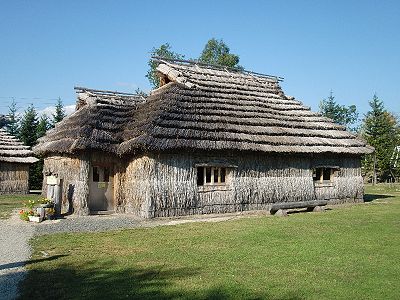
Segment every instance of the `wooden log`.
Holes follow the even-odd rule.
[[[271,206],[270,211],[271,214],[275,214],[278,210],[283,209],[287,209],[306,208],[313,208],[317,206],[323,206],[327,205],[328,201],[329,200],[314,200],[312,201],[307,201],[291,202],[287,202],[275,203]]]

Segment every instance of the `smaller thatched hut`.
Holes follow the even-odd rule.
[[[29,164],[36,162],[38,159],[34,157],[32,151],[15,137],[9,134],[4,130],[0,128],[0,194],[25,194],[29,192],[29,187],[28,183],[29,177]]]

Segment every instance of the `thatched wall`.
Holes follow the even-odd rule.
[[[62,180],[62,213],[73,213],[83,215],[89,214],[89,186],[90,170],[93,165],[108,165],[112,167],[111,170],[114,177],[114,206],[117,211],[121,211],[121,207],[123,200],[123,191],[124,165],[119,159],[107,154],[96,152],[89,154],[82,154],[74,157],[65,155],[64,156],[56,155],[50,156],[45,159],[43,171],[45,175],[43,185],[43,195],[46,195],[47,188],[46,183],[46,175],[54,175]]]
[[[271,203],[282,202],[304,201],[316,199],[328,199],[333,203],[362,201],[363,188],[359,159],[353,156],[328,158],[312,156],[277,155],[258,153],[248,153],[182,154],[150,154],[131,159],[129,164],[114,157],[99,153],[94,153],[73,158],[65,156],[52,156],[45,159],[44,173],[55,174],[62,179],[62,205],[64,213],[73,210],[77,214],[89,214],[89,190],[90,168],[94,165],[112,165],[114,207],[117,212],[133,213],[145,218],[194,214],[219,213],[240,211],[269,209]],[[226,186],[197,186],[197,166],[205,164],[219,166],[227,166]],[[338,168],[332,182],[321,184],[313,182],[312,169],[318,166],[334,166]]]
[[[46,175],[54,175],[62,179],[62,197],[61,195],[62,203],[61,207],[63,213],[72,212],[73,207],[77,207],[78,200],[75,196],[79,189],[79,177],[81,166],[81,159],[72,157],[55,155],[54,156],[50,156],[44,159],[44,166],[43,170],[45,177],[44,175],[43,195],[46,196]]]
[[[28,183],[29,175],[29,165],[22,163],[16,163],[0,162],[0,194],[25,194],[29,193],[29,187]]]
[[[271,203],[282,202],[303,201],[317,199],[329,199],[335,203],[362,200],[363,188],[359,159],[352,157],[340,157],[329,159],[314,157],[259,154],[243,154],[237,155],[225,153],[220,155],[178,154],[164,154],[143,156],[131,162],[126,170],[125,192],[126,199],[124,203],[126,212],[132,212],[144,217],[170,216],[192,214],[218,213],[260,209],[268,209]],[[196,164],[230,165],[226,187],[198,187],[196,180]],[[321,165],[336,166],[340,167],[332,183],[316,187],[312,177],[312,168]]]

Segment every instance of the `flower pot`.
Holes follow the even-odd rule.
[[[53,204],[51,203],[48,203],[44,204],[40,204],[40,207],[45,208],[52,208],[53,206]]]
[[[42,221],[42,219],[38,216],[29,216],[29,221],[32,222],[36,222],[38,223]]]

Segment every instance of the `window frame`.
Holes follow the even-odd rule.
[[[316,184],[332,184],[337,176],[337,172],[340,168],[336,166],[317,166],[312,169],[312,174],[313,182]],[[329,172],[329,179],[323,179],[327,177],[327,172]],[[319,172],[319,178],[313,174],[317,175]]]
[[[228,168],[224,166],[198,165],[200,166],[196,166],[196,183],[198,187],[211,186],[227,186],[228,182],[227,181],[227,176],[229,172]],[[200,180],[199,175],[199,173],[203,176],[203,180]],[[202,172],[199,172],[199,170],[200,169],[202,169]],[[203,184],[199,184],[200,181]],[[217,180],[216,177],[216,173],[217,175]]]
[[[100,171],[98,166],[92,166],[92,182],[96,182],[94,183],[100,182]]]

